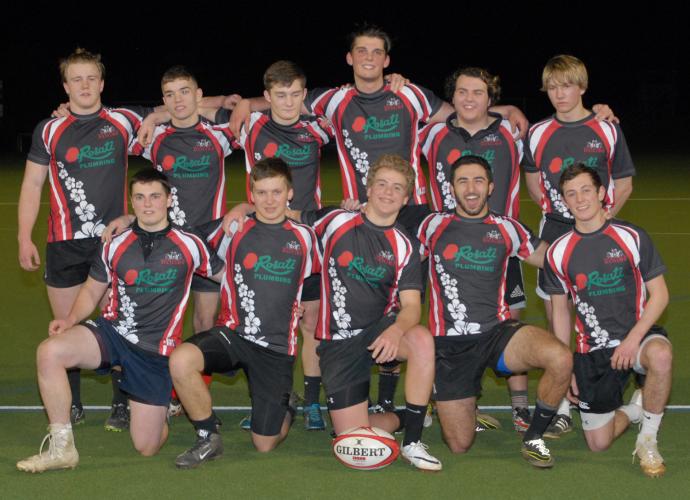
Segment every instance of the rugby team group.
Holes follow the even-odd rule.
[[[297,409],[292,374],[300,329],[304,388],[303,415],[306,430],[326,430],[319,399],[322,384],[334,435],[367,426],[403,433],[401,457],[419,470],[441,471],[442,465],[421,439],[434,407],[446,446],[454,453],[468,452],[478,431],[496,427],[496,420],[476,409],[486,367],[508,380],[515,430],[521,433],[521,456],[534,467],[551,468],[555,461],[544,440],[572,431],[571,404],[579,409],[586,446],[602,452],[632,424],[641,424],[634,452],[645,475],[658,478],[666,471],[656,440],[671,386],[672,348],[664,329],[655,324],[668,304],[664,265],[645,230],[615,217],[631,194],[635,169],[618,121],[607,106],[584,107],[588,78],[585,65],[573,55],[556,55],[543,67],[542,86],[556,112],[531,126],[517,107],[499,106],[500,80],[483,68],[461,67],[446,80],[447,102],[398,74],[383,76],[390,62],[391,40],[380,28],[366,24],[351,34],[345,57],[355,76],[352,85],[307,90],[305,73],[292,61],[277,61],[265,71],[262,97],[204,96],[194,76],[182,66],[171,67],[161,78],[163,106],[107,108],[100,103],[106,70],[99,56],[79,48],[59,64],[68,103],[35,128],[19,198],[19,262],[26,271],[38,271],[42,262],[32,238],[46,176],[50,184],[50,209],[44,276],[53,317],[48,338],[37,347],[37,380],[49,422],[48,449],[16,463],[19,470],[31,472],[77,467],[79,459],[72,428],[85,420],[80,394],[80,368],[112,375],[113,410],[104,427],[112,431],[129,430],[136,451],[150,457],[166,442],[170,417],[185,412],[196,432],[196,443],[174,460],[177,468],[193,468],[223,455],[223,445],[208,386],[212,375],[245,370],[253,409],[243,422],[257,451],[268,452],[286,438]],[[343,203],[336,207],[322,207],[319,169],[322,147],[335,140],[342,181]],[[539,268],[537,292],[545,302],[547,329],[519,321],[525,298],[521,261]],[[245,150],[247,201],[227,211],[224,160],[235,149]],[[543,211],[538,237],[518,220],[521,167],[529,196]],[[541,369],[534,411],[528,410],[527,372]],[[152,162],[127,181],[127,155],[141,155]],[[182,342],[183,318],[192,292],[194,334]],[[405,363],[404,408],[393,404],[401,363]],[[379,370],[379,399],[369,399],[371,369]],[[622,396],[632,374],[638,387],[626,405]],[[428,294],[428,327],[422,326],[422,306]],[[428,184],[420,159],[428,164]]]

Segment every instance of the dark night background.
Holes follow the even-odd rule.
[[[308,76],[308,87],[335,85],[352,81],[351,69],[345,64],[346,36],[356,22],[366,21],[378,24],[394,37],[390,71],[398,72],[442,95],[444,78],[459,66],[480,65],[502,77],[503,103],[518,105],[532,122],[552,113],[547,97],[539,91],[541,71],[549,56],[568,52],[581,58],[589,68],[590,88],[585,97],[586,105],[607,102],[620,118],[632,151],[687,152],[688,144],[686,125],[690,110],[687,97],[689,49],[688,26],[679,6],[660,3],[642,10],[629,4],[606,8],[606,2],[525,2],[519,6],[473,2],[454,2],[451,7],[434,2],[421,3],[421,8],[407,11],[401,3],[357,2],[286,3],[236,2],[227,8],[207,1],[184,4],[160,3],[148,6],[125,2],[106,4],[62,4],[45,9],[39,3],[18,9],[23,12],[2,15],[0,66],[2,116],[0,120],[0,149],[15,152],[18,134],[26,134],[60,102],[65,100],[57,67],[59,59],[79,46],[101,53],[107,70],[103,102],[110,105],[129,103],[160,104],[159,75],[172,64],[185,64],[195,73],[206,95],[236,92],[247,96],[260,95],[262,71],[276,59],[291,59],[301,64]]]

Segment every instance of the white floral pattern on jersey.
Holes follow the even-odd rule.
[[[548,195],[552,205],[552,210],[567,219],[573,219],[572,215],[565,204],[558,189],[553,187],[548,179],[543,175],[544,188],[548,191]]]
[[[435,268],[437,274],[440,278],[441,285],[444,294],[447,299],[447,309],[454,321],[454,327],[447,330],[446,336],[469,335],[480,334],[480,324],[475,322],[467,322],[467,306],[459,301],[459,295],[458,282],[456,278],[451,278],[449,274],[445,272],[439,255],[434,254]]]
[[[346,295],[348,291],[337,276],[337,271],[335,267],[335,260],[331,257],[329,261],[328,273],[330,278],[333,296],[332,300],[333,306],[333,310],[332,315],[338,327],[338,332],[332,336],[334,340],[339,340],[354,337],[358,332],[354,332],[350,329],[352,317],[346,312]]]
[[[592,351],[607,348],[613,348],[620,345],[620,340],[611,340],[608,331],[600,327],[594,308],[583,301],[576,295],[575,301],[579,314],[585,318],[585,322],[588,328],[593,329],[589,336],[594,340],[595,345],[589,350]]]
[[[242,336],[248,340],[264,347],[268,347],[269,343],[265,340],[265,336],[257,336],[261,331],[261,320],[255,313],[255,292],[249,289],[248,285],[244,283],[242,273],[241,275],[242,268],[240,264],[235,264],[234,268],[235,272],[234,277],[234,281],[237,286],[237,292],[240,299],[240,307],[246,314],[244,318],[244,326]]]
[[[258,161],[262,159],[262,157],[261,153],[255,152],[254,154],[254,158],[257,162]]]
[[[137,344],[139,339],[135,332],[137,331],[137,323],[135,320],[135,307],[137,307],[137,303],[132,301],[130,297],[126,294],[126,290],[124,281],[118,278],[118,291],[120,303],[120,309],[121,317],[115,327],[116,331],[130,342],[133,344]]]
[[[177,194],[177,187],[171,187],[171,198],[172,202],[171,206],[169,210],[169,217],[173,223],[179,226],[184,226],[186,222],[186,213],[180,207],[179,202],[179,198]]]
[[[95,206],[87,201],[83,187],[83,181],[77,181],[74,177],[70,177],[65,167],[63,162],[57,161],[58,170],[58,177],[64,181],[65,188],[69,191],[69,195],[70,199],[78,204],[75,208],[75,212],[82,224],[81,229],[75,232],[74,237],[76,239],[99,237],[105,228],[101,220],[94,221],[96,213]]]
[[[359,148],[353,147],[353,143],[349,136],[349,131],[344,129],[342,132],[344,138],[344,144],[349,153],[350,156],[354,162],[355,169],[360,173],[360,180],[364,186],[365,185],[369,168],[368,154],[366,152],[362,152]]]
[[[456,206],[456,202],[454,197],[451,192],[451,188],[450,183],[447,179],[443,171],[443,166],[441,162],[437,162],[436,166],[437,172],[436,177],[438,182],[441,187],[441,192],[443,199],[442,204],[443,210],[450,209],[454,209]]]

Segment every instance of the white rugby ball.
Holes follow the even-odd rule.
[[[385,467],[395,461],[399,454],[399,445],[393,436],[384,430],[374,427],[361,427],[348,430],[336,437],[333,441],[333,451],[337,459],[344,465],[350,468],[361,470],[375,470]]]

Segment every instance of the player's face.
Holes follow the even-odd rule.
[[[394,170],[386,168],[382,168],[377,170],[372,183],[367,189],[367,194],[368,200],[367,207],[371,207],[374,215],[381,218],[397,217],[398,212],[408,202],[407,185],[407,179],[403,174]],[[372,215],[368,211],[367,215]]]
[[[277,84],[273,86],[269,91],[264,91],[264,97],[270,103],[272,119],[282,125],[290,125],[296,122],[299,118],[304,100],[306,95],[306,90],[303,86],[300,80],[295,80],[288,86]]]
[[[558,115],[567,115],[578,111],[583,107],[582,100],[582,96],[585,91],[576,84],[550,79],[547,85],[547,93],[552,105],[556,111]]]
[[[166,193],[163,186],[160,182],[154,181],[147,183],[142,183],[138,182],[132,185],[131,201],[134,213],[141,228],[147,231],[158,231],[164,229],[169,224],[167,216],[168,209],[171,205],[172,201],[171,195]]]
[[[487,84],[479,78],[462,75],[457,79],[455,90],[453,97],[453,105],[459,117],[466,122],[477,122],[486,119],[490,103]]]
[[[457,214],[464,217],[475,218],[485,217],[488,213],[488,199],[494,187],[493,183],[489,181],[486,171],[481,165],[475,164],[466,164],[456,169],[454,173],[452,189],[457,203],[456,210]]]
[[[104,84],[101,74],[97,65],[89,62],[76,62],[68,65],[65,74],[66,80],[63,84],[64,89],[69,97],[70,105],[70,109],[77,114],[87,114],[97,111],[101,106],[101,102],[100,97],[103,90]]]
[[[382,79],[384,69],[388,67],[390,60],[384,48],[384,41],[380,38],[361,36],[356,38],[351,51],[347,53],[346,59],[348,64],[353,67],[353,70],[356,80],[361,80],[367,82],[374,82]]]
[[[202,92],[193,81],[186,79],[178,79],[165,83],[162,88],[163,94],[163,100],[167,111],[171,114],[173,125],[183,127],[195,125],[198,119],[198,106],[202,98]]]
[[[289,188],[286,179],[281,176],[276,176],[262,179],[254,182],[251,191],[252,197],[256,212],[256,216],[259,221],[270,224],[282,222],[285,218],[288,201],[293,197],[293,190]]]
[[[597,189],[593,182],[591,177],[587,174],[583,173],[570,180],[565,182],[563,188],[563,198],[569,210],[576,220],[576,222],[587,222],[605,214],[602,205],[605,195],[605,191],[602,185]]]

